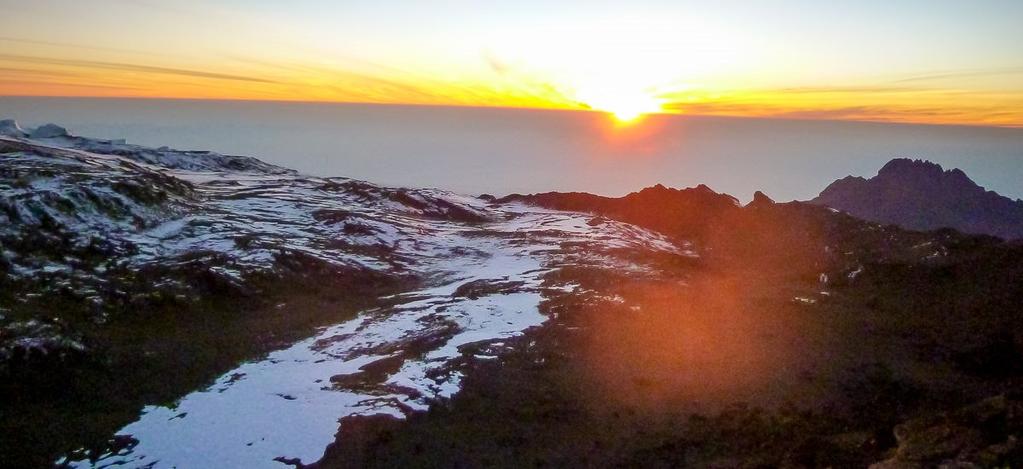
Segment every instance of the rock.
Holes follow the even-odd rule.
[[[315,220],[327,224],[334,224],[348,220],[353,215],[352,211],[340,209],[322,209],[312,212],[312,215]]]
[[[66,129],[53,123],[40,126],[30,132],[29,137],[34,139],[43,138],[47,138],[66,137],[70,135]]]
[[[6,119],[4,120],[0,120],[0,135],[11,137],[22,138],[27,136],[27,132],[20,128],[20,127],[16,121],[12,119]]]
[[[486,296],[498,294],[507,294],[520,292],[525,283],[521,281],[496,281],[484,279],[480,279],[461,284],[455,291],[452,296],[455,297],[464,297],[475,300]]]
[[[343,418],[334,443],[328,446],[325,452],[324,459],[333,463],[323,465],[330,467],[335,464],[340,467],[357,467],[360,462],[367,461],[372,452],[373,446],[380,442],[389,440],[405,424],[402,420],[391,415],[378,414],[374,415],[356,415]],[[314,463],[309,467],[321,467],[321,464]],[[343,445],[337,442],[344,441]]]
[[[754,194],[753,199],[746,207],[751,208],[757,208],[770,206],[775,204],[775,201],[762,192],[757,190]]]
[[[383,383],[389,376],[399,371],[406,358],[404,353],[399,353],[395,355],[381,358],[360,367],[358,372],[331,376],[330,381],[339,389],[357,390],[366,388]]]

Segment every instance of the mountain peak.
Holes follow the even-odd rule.
[[[916,230],[931,230],[941,228],[954,228],[967,233],[988,234],[1008,239],[1023,238],[1023,204],[984,189],[973,181],[960,169],[946,170],[936,163],[920,159],[897,158],[888,162],[870,179],[851,176],[833,182],[811,202],[842,210],[861,218],[882,223],[893,224]]]
[[[889,174],[900,174],[910,172],[920,172],[941,173],[945,170],[938,164],[927,160],[904,158],[896,158],[891,160],[887,163],[879,170],[878,175]]]
[[[939,164],[919,159],[913,160],[906,158],[898,158],[890,161],[879,170],[877,178],[892,179],[902,184],[914,184],[952,185],[982,189],[961,170],[956,168],[947,171]]]

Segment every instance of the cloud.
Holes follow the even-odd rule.
[[[850,93],[854,94],[869,93],[893,93],[912,92],[927,91],[920,88],[904,86],[835,86],[831,87],[809,87],[783,88],[769,91],[774,92],[800,94],[829,93],[837,94],[840,93]]]
[[[900,79],[892,81],[892,83],[906,83],[943,80],[957,78],[966,78],[992,76],[1007,75],[1023,74],[1023,67],[1013,67],[1011,68],[965,70],[939,72],[914,76]]]
[[[909,106],[863,105],[839,106],[820,108],[783,103],[701,102],[693,103],[680,101],[667,103],[664,109],[691,115],[710,115],[822,120],[839,120],[920,123],[968,124],[975,125],[994,125],[1012,127],[1023,127],[1023,114],[1011,108],[978,105],[965,107],[955,107],[920,104]]]
[[[144,52],[118,48],[94,46],[47,41],[0,36],[0,41],[5,42],[11,42],[15,43],[53,47],[67,48],[113,52],[140,54],[151,54]]]
[[[894,119],[903,120],[909,118],[949,116],[959,115],[958,111],[936,108],[914,108],[910,110],[902,110],[887,108],[879,106],[849,106],[840,108],[824,109],[815,109],[797,110],[778,112],[774,116],[804,119]]]
[[[510,67],[489,51],[485,51],[483,54],[483,59],[492,71],[501,76],[506,76],[510,71]]]
[[[8,67],[0,66],[0,76],[8,75],[13,76],[29,76],[52,77],[67,77],[80,78],[82,74],[62,71],[42,70],[26,68]]]
[[[150,73],[198,78],[240,81],[258,83],[276,84],[280,82],[261,78],[201,71],[164,67],[123,63],[83,60],[25,56],[6,54],[0,54],[0,60],[11,62],[75,67],[133,72]]]
[[[132,91],[140,89],[132,86],[117,86],[93,84],[59,83],[43,83],[49,85],[56,87],[79,89],[114,90],[121,91]],[[12,79],[8,79],[0,78],[0,85],[26,87],[24,88],[38,89],[40,84],[38,81],[31,81]]]

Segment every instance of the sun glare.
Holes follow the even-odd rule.
[[[616,121],[623,123],[628,123],[632,122],[636,120],[641,116],[645,114],[643,111],[635,109],[624,109],[610,110],[610,114],[613,116]]]
[[[662,110],[661,103],[655,98],[646,93],[628,90],[614,89],[604,89],[597,92],[581,93],[582,101],[594,109],[607,112],[618,122],[623,124],[635,122],[641,117],[647,114],[661,112]]]

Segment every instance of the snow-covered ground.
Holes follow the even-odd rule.
[[[131,437],[136,443],[95,461],[66,459],[61,462],[80,467],[130,466],[181,467],[280,467],[279,458],[315,462],[334,439],[341,417],[383,413],[397,416],[426,408],[436,399],[450,397],[459,390],[458,361],[468,358],[487,359],[501,352],[503,341],[547,320],[538,308],[547,290],[543,275],[557,268],[578,264],[619,271],[649,271],[635,252],[665,252],[692,256],[661,236],[635,226],[578,213],[553,211],[516,203],[500,204],[436,190],[391,189],[349,179],[308,177],[249,158],[152,148],[71,136],[57,126],[27,132],[8,122],[0,124],[1,164],[16,180],[0,187],[9,207],[0,212],[9,234],[38,225],[55,223],[86,241],[90,236],[112,239],[129,246],[116,254],[132,266],[172,262],[189,253],[212,252],[230,259],[217,272],[241,282],[245,272],[273,268],[280,252],[298,252],[324,263],[421,278],[423,287],[390,299],[393,306],[366,311],[350,321],[324,328],[316,335],[223,374],[212,386],[190,393],[171,407],[152,406],[118,434]],[[69,275],[78,274],[73,260],[14,252],[9,256],[13,275],[29,276],[66,267]]]
[[[224,374],[212,387],[188,395],[173,407],[149,407],[140,419],[119,432],[139,440],[138,445],[94,462],[78,461],[72,465],[85,467],[115,464],[141,465],[157,461],[157,467],[201,467],[213,463],[225,467],[281,467],[275,458],[298,459],[308,464],[319,459],[338,431],[338,419],[349,415],[383,413],[401,417],[408,410],[424,410],[434,399],[452,396],[459,388],[459,374],[448,367],[466,353],[484,359],[480,352],[460,348],[468,343],[491,342],[487,350],[500,350],[500,339],[514,336],[547,320],[538,308],[543,295],[542,275],[571,258],[578,263],[587,263],[586,253],[612,252],[621,240],[632,240],[636,247],[675,250],[668,242],[624,224],[608,224],[595,228],[588,225],[589,215],[553,212],[521,206],[512,206],[497,210],[511,219],[477,228],[454,229],[441,236],[451,248],[460,247],[474,254],[433,258],[429,267],[448,277],[432,287],[403,294],[407,301],[393,307],[365,312],[356,319],[324,329],[317,335]],[[370,374],[359,367],[395,358],[394,371],[378,380],[346,380]],[[513,286],[491,294],[458,296],[458,287],[470,283]],[[614,256],[597,256],[588,260],[607,268],[644,269],[624,259],[608,263]],[[575,248],[562,247],[579,241]]]

